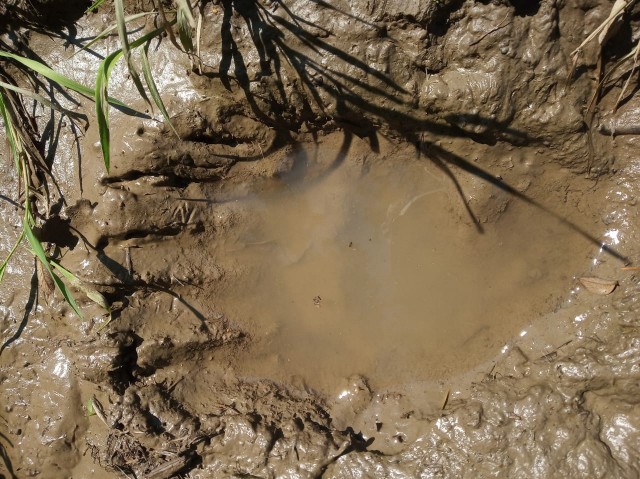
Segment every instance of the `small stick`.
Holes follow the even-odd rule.
[[[144,476],[145,479],[169,479],[185,467],[191,460],[194,456],[188,455],[184,456],[180,456],[166,462],[155,468]]]
[[[445,409],[448,403],[450,396],[451,391],[452,390],[448,389],[441,408],[443,410]]]
[[[93,410],[98,418],[103,421],[106,426],[110,429],[114,427],[108,422],[104,409],[102,405],[94,395],[91,400],[92,402]]]

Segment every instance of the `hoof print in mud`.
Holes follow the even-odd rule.
[[[637,210],[639,111],[632,43],[640,37],[635,1],[486,1],[468,0],[364,1],[267,0],[94,2],[48,0],[0,2],[0,110],[7,147],[0,170],[7,179],[0,206],[3,215],[0,314],[1,477],[184,478],[506,477],[635,478],[640,470],[639,344],[637,267],[625,263],[640,256]],[[110,316],[90,302],[98,291],[110,304]],[[582,41],[602,24],[601,37],[585,45]],[[32,276],[33,250],[40,264]]]

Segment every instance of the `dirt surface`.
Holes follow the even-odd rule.
[[[0,398],[0,476],[10,478],[211,477],[312,478],[640,477],[640,414],[638,410],[640,338],[637,271],[620,269],[638,258],[638,100],[634,97],[612,114],[619,87],[606,90],[593,119],[585,111],[595,88],[595,49],[586,49],[572,82],[570,52],[608,15],[609,1],[405,1],[255,1],[203,3],[202,63],[178,53],[166,38],[153,46],[151,60],[179,138],[152,111],[134,118],[112,111],[112,168],[105,174],[91,113],[87,129],[64,118],[39,114],[38,122],[63,201],[38,231],[43,242],[56,242],[62,263],[98,288],[114,305],[111,324],[99,308],[83,300],[83,321],[40,282],[26,251],[14,258],[0,290]],[[22,1],[0,6],[1,47],[35,54],[84,84],[93,84],[98,56],[117,49],[117,38],[71,58],[79,43],[113,21],[107,8],[80,18],[84,3],[35,2],[46,12],[59,12],[53,24],[29,13]],[[14,167],[3,151],[2,231],[0,249],[5,255],[20,233]],[[115,69],[110,92],[144,112],[123,69]],[[612,295],[594,295],[580,284],[579,277],[597,277],[619,282]],[[607,55],[629,48],[637,25],[633,14]],[[129,2],[127,12],[151,8],[143,2]],[[73,107],[93,111],[89,100]],[[100,414],[88,416],[89,399]]]

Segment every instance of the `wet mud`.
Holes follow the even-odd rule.
[[[58,295],[44,287],[27,252],[21,250],[8,268],[1,290],[0,409],[0,476],[9,478],[212,477],[311,478],[456,477],[640,477],[638,391],[640,344],[637,263],[640,235],[637,214],[639,163],[635,96],[613,113],[618,88],[605,92],[593,119],[585,110],[595,88],[595,51],[586,50],[572,82],[570,52],[608,15],[609,2],[379,2],[243,1],[202,4],[201,64],[177,53],[166,38],[153,47],[152,66],[179,136],[163,125],[157,111],[134,117],[112,111],[112,169],[105,174],[91,113],[86,130],[54,115],[37,117],[64,203],[38,229],[41,241],[55,243],[62,263],[103,293],[113,305],[113,322],[88,301],[80,301],[85,317],[80,321]],[[71,2],[53,25],[29,14],[22,1],[0,8],[0,27],[6,31],[14,14],[15,30],[2,36],[3,49],[26,49],[82,83],[92,84],[97,56],[117,49],[117,39],[71,58],[79,40],[102,30],[113,18],[102,10],[80,19],[83,2]],[[12,164],[3,152],[2,230],[0,250],[5,255],[19,234],[21,212]],[[115,69],[110,91],[144,113],[122,69]],[[611,295],[595,295],[578,280],[586,276],[617,282]],[[629,45],[637,26],[633,15],[628,27],[619,31],[618,46]],[[144,2],[127,2],[127,13],[152,8]],[[64,32],[67,50],[51,32]],[[57,2],[39,2],[54,12]]]

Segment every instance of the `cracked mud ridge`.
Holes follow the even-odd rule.
[[[91,102],[81,98],[75,105],[54,88],[50,94],[86,115],[87,124],[35,106],[30,107],[56,187],[50,187],[51,208],[39,204],[38,237],[65,266],[102,293],[113,306],[112,322],[78,291],[83,320],[44,281],[28,251],[20,248],[8,267],[0,291],[0,477],[85,478],[461,478],[640,478],[640,390],[639,253],[640,99],[634,91],[615,109],[623,80],[604,88],[595,111],[587,111],[598,81],[597,47],[586,47],[571,81],[572,51],[608,16],[612,4],[606,0],[477,1],[473,0],[403,1],[224,0],[192,3],[201,16],[200,63],[177,51],[167,37],[154,42],[148,52],[154,74],[178,136],[136,96],[123,65],[116,66],[108,91],[143,114],[133,116],[111,109],[111,171],[104,170]],[[80,45],[115,21],[110,4],[84,15],[91,1],[11,0],[0,8],[0,49],[39,59],[79,82],[92,86],[99,60],[120,46],[116,35],[79,53]],[[20,233],[22,213],[13,162],[3,149],[0,251],[5,258]],[[605,65],[634,48],[640,11],[634,5],[603,55]],[[33,85],[28,73],[11,64],[4,71],[20,86]],[[151,1],[125,1],[126,15],[153,10]],[[140,33],[154,28],[152,15],[136,19]]]

